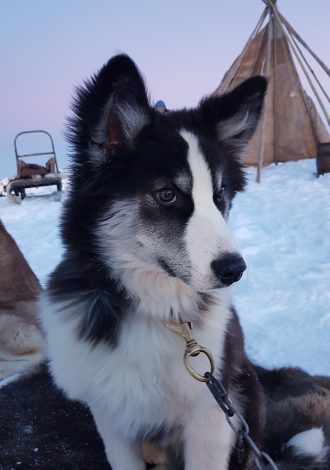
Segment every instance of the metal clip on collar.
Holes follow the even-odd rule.
[[[213,376],[215,370],[215,366],[213,357],[211,353],[207,348],[200,346],[194,338],[192,334],[192,326],[190,322],[183,322],[179,323],[169,322],[165,322],[165,326],[171,331],[175,333],[184,339],[186,343],[186,348],[184,354],[184,363],[187,370],[192,377],[197,380],[201,382],[206,382],[207,378],[203,375],[199,374],[190,364],[190,358],[198,356],[201,353],[205,355],[208,359],[210,364],[210,372]]]

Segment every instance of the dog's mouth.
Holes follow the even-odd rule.
[[[218,292],[220,290],[224,287],[226,287],[222,285],[217,286],[207,288],[203,288],[198,290],[198,294],[203,295],[212,294]]]
[[[198,285],[193,285],[190,280],[186,277],[176,272],[175,268],[169,265],[167,261],[163,258],[158,258],[158,262],[161,268],[172,278],[178,279],[186,284],[195,291],[199,295],[215,293],[221,289],[228,287],[228,285],[216,279],[216,280],[212,279],[208,279],[205,288],[202,282]]]

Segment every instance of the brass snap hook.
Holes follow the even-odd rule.
[[[209,372],[213,375],[215,371],[215,365],[213,357],[211,353],[207,348],[200,346],[194,338],[192,334],[192,326],[190,322],[183,322],[179,323],[169,322],[164,322],[166,327],[173,332],[180,336],[185,340],[186,344],[186,348],[184,354],[184,364],[187,370],[192,377],[197,380],[201,382],[206,382],[207,380],[204,376],[200,374],[191,366],[190,361],[190,357],[195,357],[202,353],[208,358],[210,365],[210,370]]]
[[[210,365],[210,372],[213,376],[215,371],[215,366],[213,357],[208,349],[200,346],[196,342],[196,347],[192,348],[187,347],[184,354],[184,363],[187,370],[192,377],[197,380],[201,382],[206,382],[207,378],[196,371],[192,366],[189,359],[192,357],[195,357],[202,353],[208,358]]]

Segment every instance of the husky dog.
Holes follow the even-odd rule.
[[[145,441],[155,443],[168,454],[167,467],[173,470],[184,465],[185,470],[228,469],[248,469],[253,459],[248,450],[238,459],[236,437],[205,384],[193,380],[183,366],[184,341],[165,326],[165,322],[179,323],[182,319],[193,323],[196,340],[211,351],[216,361],[216,374],[224,383],[235,406],[249,422],[251,437],[259,444],[262,432],[263,420],[262,392],[254,372],[245,354],[242,334],[236,313],[232,308],[228,287],[241,278],[246,267],[226,223],[234,195],[244,189],[245,179],[240,158],[257,125],[266,89],[266,80],[261,77],[250,78],[225,96],[205,98],[196,109],[159,114],[150,106],[143,80],[136,66],[128,56],[120,55],[111,59],[94,77],[78,90],[69,132],[73,149],[71,186],[62,221],[62,237],[66,251],[62,261],[53,273],[40,303],[41,319],[46,334],[50,370],[56,383],[67,395],[88,405],[104,444],[108,461],[114,470],[145,470],[141,447]],[[194,359],[194,367],[203,373],[207,367],[200,356]]]

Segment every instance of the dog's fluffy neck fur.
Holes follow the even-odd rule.
[[[168,274],[162,269],[143,260],[131,258],[130,267],[122,270],[113,271],[110,276],[114,282],[119,282],[123,290],[123,294],[130,299],[130,302],[136,313],[162,320],[170,320],[177,322],[184,320],[200,323],[202,314],[206,310],[209,303],[222,303],[228,306],[229,302],[228,289],[217,290],[213,290],[209,293],[197,292],[179,278],[173,277]]]
[[[123,269],[108,269],[96,260],[83,261],[83,254],[67,255],[67,260],[60,265],[62,275],[60,281],[55,275],[49,285],[49,292],[56,300],[59,296],[70,302],[81,300],[85,301],[87,291],[93,305],[94,299],[104,296],[108,297],[113,304],[118,307],[118,314],[117,321],[120,322],[119,315],[125,316],[129,312],[145,317],[149,322],[151,317],[162,322],[167,321],[179,322],[184,321],[193,322],[194,326],[201,326],[208,313],[210,307],[216,304],[224,308],[230,308],[230,298],[229,289],[217,289],[207,292],[197,292],[181,280],[171,276],[161,269],[145,261],[127,255],[130,260],[130,266]],[[62,277],[68,267],[68,280]],[[71,284],[74,278],[74,290]],[[85,324],[86,329],[90,328]]]

